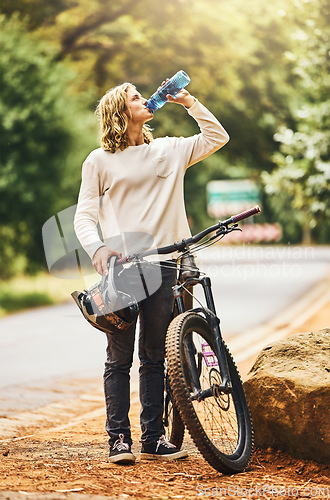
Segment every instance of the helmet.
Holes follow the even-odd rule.
[[[106,333],[111,334],[127,330],[137,318],[139,311],[139,307],[137,302],[130,289],[130,285],[122,265],[116,265],[117,257],[112,255],[108,262],[108,275],[103,275],[101,281],[82,292],[76,291],[71,294],[73,298],[86,320],[96,328]]]

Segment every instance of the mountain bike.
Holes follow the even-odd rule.
[[[169,440],[178,447],[181,447],[186,426],[199,451],[208,463],[215,469],[226,474],[241,472],[245,469],[251,458],[253,446],[253,432],[250,414],[241,379],[234,361],[223,339],[212,293],[211,280],[196,267],[193,254],[216,242],[233,231],[239,230],[237,222],[261,212],[257,206],[246,211],[219,222],[196,235],[162,248],[148,250],[140,254],[118,260],[118,265],[128,262],[139,263],[144,257],[155,254],[170,254],[176,251],[180,254],[181,268],[180,279],[173,289],[176,314],[169,326],[166,338],[166,358],[164,408],[164,423]],[[192,288],[197,285],[202,286],[205,302],[204,306],[200,301],[197,308],[192,308]]]

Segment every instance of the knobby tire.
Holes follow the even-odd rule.
[[[169,327],[166,339],[166,352],[168,367],[168,374],[175,404],[195,444],[207,462],[215,469],[225,474],[231,474],[244,471],[250,460],[253,446],[253,433],[250,414],[243,387],[238,371],[232,357],[225,344],[223,344],[226,354],[229,372],[233,388],[232,394],[228,396],[215,392],[213,396],[202,402],[192,401],[191,397],[188,366],[185,358],[184,343],[185,337],[193,332],[198,340],[202,339],[211,349],[214,344],[212,332],[206,319],[200,315],[191,311],[188,311],[175,317]],[[213,382],[211,386],[216,387],[216,383],[221,383],[219,371],[216,367],[209,369],[202,355],[198,355],[198,346],[195,353],[199,358],[198,376],[207,379],[203,371],[205,366],[205,372]],[[202,413],[200,409],[204,410],[204,406],[207,410]],[[212,422],[209,414],[212,413]],[[199,344],[196,340],[195,345]]]
[[[170,405],[171,405],[169,417],[169,421],[168,426],[165,426],[165,430],[166,436],[170,442],[176,446],[179,450],[181,447],[183,442],[184,436],[185,427],[179,412],[176,407],[171,400]]]

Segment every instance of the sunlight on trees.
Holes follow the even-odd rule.
[[[66,193],[65,183],[70,182],[70,169],[68,163],[78,124],[73,114],[77,109],[72,104],[72,97],[65,94],[72,75],[63,65],[54,62],[54,51],[43,43],[33,39],[24,26],[15,16],[9,21],[0,16],[0,37],[2,49],[0,63],[2,77],[0,111],[1,169],[0,187],[1,251],[1,266],[0,275],[5,278],[10,276],[17,270],[33,271],[41,266],[44,260],[41,236],[41,228],[46,218],[52,215],[58,209],[59,201]],[[63,179],[68,174],[68,180]]]
[[[66,0],[3,0],[1,7],[3,87],[1,105],[3,136],[1,191],[1,214],[5,222],[1,234],[7,263],[16,253],[17,245],[24,246],[27,263],[41,265],[40,226],[53,211],[75,202],[78,193],[81,163],[87,152],[97,146],[97,128],[93,112],[97,101],[107,89],[124,81],[132,81],[147,98],[164,78],[183,68],[192,78],[188,89],[218,117],[230,134],[232,140],[225,148],[188,172],[185,186],[188,210],[197,230],[206,223],[205,186],[210,179],[250,178],[263,183],[264,200],[263,215],[266,219],[281,222],[284,228],[284,241],[300,242],[304,234],[304,241],[328,242],[330,238],[327,220],[329,213],[329,88],[330,8],[327,0],[254,0],[248,3],[241,0],[170,0],[163,2],[152,0],[77,0],[73,2]],[[180,107],[166,106],[155,114],[153,125],[155,135],[187,135],[199,132],[195,124]]]
[[[294,56],[291,52],[289,56],[295,62],[294,73],[300,76],[298,91],[290,102],[292,117],[295,123],[292,129],[282,125],[274,137],[280,144],[280,151],[272,155],[276,167],[271,174],[264,172],[262,176],[266,193],[270,195],[273,209],[280,218],[284,207],[279,201],[286,192],[286,215],[303,227],[303,243],[311,244],[313,236],[316,241],[329,241],[330,226],[329,222],[330,210],[330,73],[329,57],[330,43],[329,15],[330,9],[323,0],[318,0],[318,13],[323,14],[322,18],[316,15],[315,4],[309,6],[309,15],[297,30],[292,32],[292,37],[296,42]],[[318,233],[314,230],[318,228],[323,228]]]

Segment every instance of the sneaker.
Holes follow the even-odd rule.
[[[183,450],[179,450],[176,446],[169,442],[165,435],[162,435],[159,440],[149,443],[143,443],[140,458],[147,460],[165,460],[169,461],[179,459],[186,458],[188,455],[187,451]]]
[[[135,455],[131,452],[131,448],[129,444],[124,442],[124,435],[119,433],[119,440],[118,438],[110,449],[110,462],[120,464],[131,464],[135,462]]]

